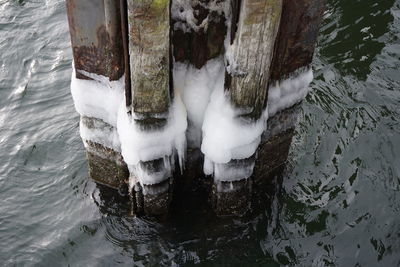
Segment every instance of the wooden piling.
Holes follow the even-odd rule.
[[[129,172],[127,166],[122,157],[121,153],[113,148],[107,147],[97,142],[90,140],[83,140],[86,148],[89,170],[89,174],[95,181],[113,188],[118,188],[126,181],[129,176]],[[82,124],[81,127],[84,127],[90,131],[95,131],[99,132],[112,133],[116,128],[112,126],[100,119],[90,117],[82,116],[80,123]]]
[[[241,116],[257,120],[261,115],[267,95],[267,88],[270,72],[270,67],[273,55],[275,42],[279,27],[282,9],[282,0],[241,0],[241,5],[234,5],[234,7],[240,8],[237,25],[237,27],[231,27],[231,42],[233,46],[232,51],[228,51],[228,62],[227,71],[225,75],[225,88],[229,93],[232,104],[240,111]],[[235,20],[232,24],[235,26]]]
[[[132,102],[130,108],[135,121],[142,131],[150,131],[161,130],[168,122],[169,109],[173,96],[172,85],[172,76],[170,72],[170,0],[128,0],[127,8],[128,16],[129,44],[131,87]],[[172,162],[171,155],[166,155],[167,159],[161,158],[139,163],[139,168],[148,175],[163,175],[165,179],[158,184],[136,186],[136,190],[132,192],[136,195],[137,211],[155,215],[167,213],[171,199],[172,170],[164,164],[165,160]]]
[[[142,132],[162,131],[168,122],[170,107],[174,98],[172,78],[172,61],[190,64],[200,69],[211,59],[226,55],[225,90],[233,107],[238,111],[237,121],[241,123],[252,123],[260,119],[268,101],[268,87],[310,66],[326,0],[218,0],[217,3],[231,3],[231,21],[227,23],[225,11],[211,9],[212,0],[191,1],[196,25],[180,26],[188,22],[170,17],[172,0],[66,0],[76,74],[76,78],[91,80],[82,71],[107,77],[112,81],[119,80],[125,72],[125,95],[127,110]],[[254,176],[233,182],[225,181],[208,182],[211,196],[211,202],[217,215],[240,215],[247,211],[254,186],[286,161],[299,108],[295,106],[268,119],[268,127],[255,154],[246,159],[234,159],[222,167],[233,171],[254,166]],[[138,163],[138,167],[148,175],[162,175],[164,180],[158,184],[150,185],[135,183],[132,198],[135,213],[162,214],[167,212],[171,201],[174,179],[172,171],[164,162],[174,162],[167,154],[166,157]],[[128,168],[117,150],[89,140],[85,140],[91,177],[101,183],[117,188],[128,179]],[[84,127],[93,130],[116,131],[115,127],[97,118],[83,117],[81,122]],[[202,155],[198,154],[190,163],[194,167],[187,170],[185,174],[198,173]],[[229,35],[231,47],[225,47],[224,40]]]
[[[268,84],[276,37],[278,33],[282,10],[282,0],[273,0],[269,1],[261,0],[233,0],[231,4],[232,10],[232,17],[230,33],[231,50],[226,53],[227,63],[225,77],[225,89],[228,93],[231,104],[238,112],[238,123],[250,123],[260,119],[266,103]],[[244,176],[241,180],[232,182],[226,181],[215,181],[212,192],[212,204],[216,213],[221,216],[231,214],[241,215],[248,211],[252,188],[250,178]],[[249,158],[240,160],[234,159],[222,166],[228,171],[234,173],[241,168],[253,169],[256,158],[255,154]]]
[[[71,40],[74,62],[76,70],[76,77],[82,79],[90,79],[77,70],[82,70],[91,73],[102,75],[110,78],[110,80],[118,80],[124,73],[122,38],[120,26],[120,13],[119,4],[112,0],[66,0],[66,4],[68,17]]]
[[[266,106],[268,98],[268,85],[285,79],[310,67],[324,8],[325,0],[301,0],[297,1],[287,0],[266,1],[262,0],[232,0],[232,13],[231,42],[234,48],[232,52],[228,52],[228,64],[225,79],[225,88],[228,92],[232,103],[238,110],[242,122],[258,120]],[[231,183],[227,182],[223,183],[219,182],[214,183],[212,192],[213,208],[218,215],[235,214],[244,214],[249,206],[243,205],[245,197],[249,203],[252,189],[248,180],[254,181],[257,186],[264,179],[269,178],[271,173],[286,162],[299,111],[298,104],[268,119],[266,131],[263,135],[262,140],[252,161],[247,158],[242,165],[247,162],[246,168],[254,164],[254,171],[252,177]],[[237,167],[233,160],[225,166],[233,170]],[[224,190],[223,185],[227,188],[229,184],[232,190]]]
[[[83,74],[82,71],[107,77],[112,81],[120,79],[124,73],[124,55],[122,47],[121,16],[119,3],[113,0],[66,0],[67,11],[71,40],[76,78],[79,79],[91,80],[91,78]],[[90,176],[97,182],[116,188],[128,178],[128,170],[120,152],[96,142],[89,140],[83,140],[86,147]],[[115,126],[109,124],[98,118],[82,116],[81,122],[81,126],[92,131],[102,131],[106,129],[109,132],[116,131]]]
[[[316,44],[319,31],[319,27],[322,20],[326,0],[283,0],[283,5],[281,21],[278,35],[276,39],[274,56],[271,71],[270,85],[277,81],[283,80],[289,77],[297,71],[306,68],[311,64]]]
[[[154,123],[161,116],[166,114],[170,105],[170,51],[169,4],[169,0],[128,0],[129,47],[131,72],[132,92],[132,112],[142,117],[142,120],[148,120],[149,124]]]

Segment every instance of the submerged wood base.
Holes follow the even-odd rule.
[[[127,167],[122,158],[121,154],[109,148],[104,147],[100,144],[88,141],[86,141],[88,145],[87,146],[87,155],[89,170],[89,174],[92,179],[102,184],[118,189],[122,183],[125,183],[129,176],[129,172]]]
[[[238,181],[226,182],[220,182],[220,181],[213,183],[211,191],[211,196],[210,200],[214,211],[217,216],[240,216],[246,213],[250,209],[251,203],[249,200],[251,199],[252,185],[252,179],[251,178],[247,179],[243,179]]]
[[[129,175],[128,168],[120,152],[112,148],[103,145],[105,139],[110,135],[115,134],[116,130],[114,127],[103,121],[92,117],[81,117],[81,126],[80,126],[83,131],[88,133],[88,136],[84,136],[83,141],[85,145],[87,153],[89,172],[90,177],[91,177],[98,182],[109,186],[113,188],[119,188],[128,179]],[[96,133],[103,133],[97,136],[95,141],[88,140],[92,135],[96,135]]]
[[[166,178],[163,182],[152,185],[145,185],[141,186],[139,183],[135,184],[131,193],[129,193],[129,186],[128,182],[130,174],[127,166],[120,152],[96,142],[84,140],[88,162],[89,171],[89,175],[95,182],[118,190],[116,193],[124,196],[130,194],[132,202],[132,209],[135,214],[143,214],[160,215],[168,213],[170,204],[172,197],[172,187],[173,183],[172,173],[166,169],[163,163],[164,159],[155,160],[147,162],[142,162],[141,166],[144,171],[149,174],[156,173],[162,173]],[[112,126],[100,120],[93,118],[83,117],[81,122],[85,128],[92,131],[108,129],[110,133],[114,130]]]
[[[133,214],[162,215],[168,213],[170,204],[172,199],[173,179],[172,177],[160,183],[152,185],[145,185],[141,186],[138,182],[134,187],[131,194],[129,191],[128,186],[129,171],[120,154],[120,153],[96,143],[90,142],[87,147],[87,155],[90,177],[97,183],[116,189],[115,193],[124,196],[130,194],[131,196]]]
[[[253,173],[250,178],[232,182],[221,182],[217,181],[212,184],[210,201],[215,213],[219,216],[236,215],[243,215],[251,208],[252,198],[256,190],[265,190],[262,185],[269,179],[273,178],[275,171],[285,165],[287,160],[299,112],[299,104],[292,107],[279,113],[269,119],[267,130],[264,132],[263,139],[257,151],[257,156],[253,158],[255,162]]]
[[[242,216],[251,209],[253,195],[256,191],[265,190],[262,185],[274,175],[275,171],[285,165],[289,152],[300,107],[298,104],[271,117],[268,121],[268,129],[264,132],[263,139],[255,156],[244,161],[251,161],[255,164],[253,174],[250,178],[237,181],[213,181],[213,178],[204,176],[202,168],[203,156],[199,149],[189,150],[185,170],[182,175],[178,173],[160,183],[152,185],[145,185],[135,184],[130,199],[132,203],[132,210],[134,214],[143,214],[159,216],[167,214],[170,210],[173,199],[180,195],[190,194],[194,187],[202,187],[204,196],[203,201],[209,202],[209,205],[217,216]],[[120,194],[128,191],[121,189],[128,181],[129,173],[120,153],[96,143],[86,141],[89,167],[91,178],[97,182],[119,190]],[[163,164],[155,162],[147,163],[148,170],[157,171],[157,166]]]
[[[170,205],[172,199],[173,179],[171,178],[160,183],[152,185],[145,185],[141,186],[138,182],[134,187],[131,194],[132,204],[132,210],[134,214],[160,215],[164,215],[168,213]]]
[[[253,175],[249,178],[231,182],[221,182],[217,181],[213,183],[210,198],[214,211],[217,216],[225,216],[234,215],[239,216],[243,215],[251,208],[252,196],[254,190],[264,190],[261,185],[267,180],[273,178],[272,176],[277,169],[285,165],[289,151],[294,131],[294,129],[292,128],[268,140],[261,145],[258,150],[258,157],[255,164]]]

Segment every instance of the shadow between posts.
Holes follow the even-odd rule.
[[[99,199],[95,201],[102,215],[107,216],[114,216],[122,218],[134,218],[138,216],[144,220],[162,223],[162,224],[177,227],[191,228],[195,225],[211,225],[212,222],[236,220],[248,221],[253,219],[263,213],[271,213],[273,208],[273,202],[277,200],[279,203],[282,190],[282,185],[284,178],[286,165],[281,165],[270,172],[262,179],[249,178],[248,182],[251,193],[246,195],[246,208],[243,210],[234,210],[237,212],[229,215],[218,215],[215,210],[215,201],[212,193],[213,181],[211,177],[199,176],[188,176],[194,173],[190,173],[180,174],[175,177],[173,196],[168,213],[158,216],[133,213],[133,206],[129,195],[117,190],[102,184],[96,183]],[[270,214],[271,218],[277,216]],[[239,211],[243,212],[240,215]],[[241,193],[244,191],[237,191]]]

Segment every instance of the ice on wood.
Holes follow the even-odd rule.
[[[174,63],[173,73],[175,90],[182,92],[182,99],[186,107],[188,119],[188,145],[191,147],[196,147],[200,148],[202,137],[202,127],[204,119],[204,114],[209,103],[211,94],[218,85],[220,85],[224,78],[224,63],[221,57],[219,58],[208,61],[200,70],[189,64],[179,63]]]
[[[121,106],[118,115],[118,121],[117,125],[118,133],[120,138],[122,154],[130,170],[136,177],[140,183],[147,184],[152,184],[160,182],[160,179],[156,177],[150,177],[142,172],[140,167],[140,163],[171,156],[174,157],[175,153],[178,157],[180,166],[183,167],[186,149],[186,130],[187,126],[186,111],[179,94],[176,92],[174,100],[170,108],[167,125],[158,130],[150,131],[143,131],[132,116],[128,115],[124,106]]]
[[[76,110],[80,115],[100,119],[116,128],[118,110],[124,94],[124,77],[122,77],[117,81],[110,81],[107,77],[78,70],[79,72],[94,80],[89,80],[77,79],[75,73],[74,67],[71,80],[71,92]]]
[[[186,109],[180,97],[179,92],[175,92],[175,97],[173,103],[170,108],[169,112],[167,125],[158,131],[148,132],[141,131],[139,127],[135,124],[134,116],[128,115],[126,111],[124,97],[124,76],[118,81],[111,81],[106,77],[85,72],[84,75],[94,80],[87,80],[77,79],[73,71],[71,82],[71,91],[76,109],[81,116],[80,133],[83,140],[93,141],[118,152],[121,151],[125,161],[137,177],[138,181],[144,184],[152,184],[163,181],[158,174],[151,176],[141,170],[139,162],[142,162],[172,156],[176,153],[177,154],[181,168],[184,164],[184,157],[186,149],[186,138],[185,136],[187,124],[186,116]],[[84,120],[84,118],[91,118],[90,127]]]
[[[307,94],[309,84],[312,80],[312,71],[308,70],[292,78],[283,81],[269,89],[268,108],[259,120],[251,123],[239,120],[237,111],[229,102],[229,97],[224,90],[224,61],[220,58],[208,62],[203,68],[199,70],[185,64],[176,64],[174,68],[174,78],[175,96],[174,101],[170,108],[167,125],[159,130],[149,132],[141,130],[135,123],[134,118],[127,114],[124,106],[123,85],[123,79],[111,83],[106,77],[88,73],[84,74],[96,80],[81,80],[72,75],[71,89],[76,109],[82,116],[96,118],[108,123],[110,128],[94,120],[95,127],[88,127],[82,122],[79,130],[83,139],[99,143],[116,151],[121,151],[125,161],[135,173],[141,183],[148,184],[161,182],[164,177],[155,175],[152,177],[140,170],[139,163],[177,154],[183,167],[186,147],[186,140],[187,118],[192,125],[192,129],[188,131],[188,138],[197,146],[201,145],[201,149],[205,156],[204,170],[207,175],[213,174],[219,179],[224,181],[248,178],[253,171],[249,169],[232,169],[222,165],[231,161],[249,158],[255,153],[260,142],[268,117],[301,101]]]
[[[81,115],[80,128],[80,134],[83,140],[95,142],[119,152],[121,151],[119,137],[116,130],[118,109],[123,98],[124,90],[124,76],[117,81],[110,81],[107,77],[82,71],[79,72],[94,80],[90,80],[76,79],[75,70],[73,67],[71,82],[71,92],[77,112]]]
[[[302,100],[308,93],[308,87],[313,78],[312,71],[307,70],[288,79],[272,85],[269,89],[267,107],[251,120],[247,120],[242,117],[244,107],[263,107],[273,47],[279,23],[277,19],[281,13],[281,0],[274,0],[275,6],[269,6],[257,1],[265,12],[252,23],[258,22],[258,29],[268,28],[270,33],[264,33],[269,47],[262,46],[254,40],[247,40],[248,30],[239,27],[236,40],[231,45],[230,34],[226,36],[226,54],[209,61],[200,70],[189,64],[173,62],[173,83],[174,95],[170,104],[168,70],[163,68],[155,70],[148,78],[146,68],[153,69],[155,62],[146,62],[145,69],[142,61],[136,62],[137,58],[131,55],[132,69],[141,75],[132,78],[134,105],[131,115],[127,113],[124,96],[124,77],[117,81],[111,81],[106,77],[85,72],[81,73],[93,80],[76,79],[72,73],[71,90],[76,109],[82,117],[94,118],[92,128],[81,121],[80,131],[82,139],[98,143],[121,153],[131,172],[131,186],[138,182],[144,185],[156,184],[168,179],[173,171],[175,158],[179,159],[179,165],[184,168],[187,139],[190,146],[200,148],[204,156],[204,174],[213,175],[216,181],[232,181],[250,178],[253,172],[254,163],[244,161],[255,155],[266,127],[268,118]],[[206,25],[198,25],[193,13],[194,4],[205,5],[202,1],[173,0],[171,7],[171,17],[177,21],[174,25],[186,31],[197,30],[200,26],[206,29]],[[135,112],[139,114],[165,114],[167,123],[158,129],[144,131],[137,123]],[[229,33],[231,28],[230,21],[232,21],[229,1],[214,0],[207,3],[207,9],[225,14]],[[162,160],[165,168],[162,172],[148,172],[144,163],[155,160]],[[162,88],[157,96],[163,104],[161,109],[149,108],[155,97],[149,93],[152,87]],[[164,68],[169,65],[169,48],[163,43],[159,48]],[[241,15],[241,20],[245,22],[250,19],[249,14],[258,14],[257,6],[250,6]],[[155,40],[163,39],[169,31],[166,25]],[[266,13],[274,17],[274,21],[266,25],[263,19]],[[226,89],[226,75],[232,75],[230,91]],[[149,49],[141,56],[146,57],[153,52]],[[253,66],[258,60],[262,61],[261,67]],[[243,55],[246,51],[251,55],[250,60]],[[255,77],[262,77],[262,82],[254,81]],[[135,24],[137,30],[145,26]],[[264,90],[262,95],[258,95],[257,90]],[[264,55],[260,60],[259,53]],[[158,81],[155,77],[161,77]]]
[[[83,140],[87,141],[91,141],[102,145],[105,147],[110,148],[117,152],[121,152],[121,146],[118,133],[116,128],[108,124],[103,122],[103,120],[81,116],[80,125],[80,135]],[[85,147],[87,147],[87,143],[84,141]]]
[[[236,167],[232,164],[229,166],[225,165],[233,160],[245,159],[251,157],[256,151],[261,140],[261,135],[266,129],[268,117],[273,117],[276,113],[288,108],[303,100],[309,91],[309,85],[313,77],[311,69],[283,81],[269,89],[267,109],[263,111],[261,118],[257,121],[251,123],[242,121],[238,119],[237,112],[228,101],[228,97],[221,87],[213,92],[211,99],[206,111],[203,126],[203,137],[201,149],[205,156],[204,169],[205,174],[210,175],[214,175],[215,180],[226,181],[238,180],[250,177],[252,173],[252,165]]]
[[[268,110],[269,116],[273,116],[278,112],[282,110],[290,107],[304,99],[309,91],[309,86],[313,79],[313,73],[311,69],[300,72],[299,74],[293,74],[292,77],[277,83],[273,86],[269,88],[268,99]]]
[[[215,163],[227,163],[233,159],[244,159],[253,155],[258,145],[261,136],[266,126],[266,122],[268,115],[264,111],[262,118],[253,122],[247,122],[240,119],[238,112],[230,103],[228,95],[224,93],[223,81],[219,81],[219,88],[215,90],[211,96],[211,99],[206,111],[204,122],[202,127],[203,133],[203,138],[201,148],[206,157]]]

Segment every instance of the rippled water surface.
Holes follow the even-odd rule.
[[[400,0],[329,0],[314,61],[315,79],[310,93],[302,107],[302,113],[292,146],[285,174],[271,181],[269,192],[260,204],[260,209],[241,219],[217,219],[189,209],[179,211],[177,216],[162,224],[145,218],[133,218],[127,215],[130,208],[107,190],[97,186],[88,179],[84,148],[78,133],[78,116],[74,109],[69,89],[71,70],[71,53],[64,0],[0,0],[0,266],[53,266],[64,265],[79,266],[150,265],[190,265],[198,263],[209,265],[275,266],[279,265],[322,266],[400,266]]]

